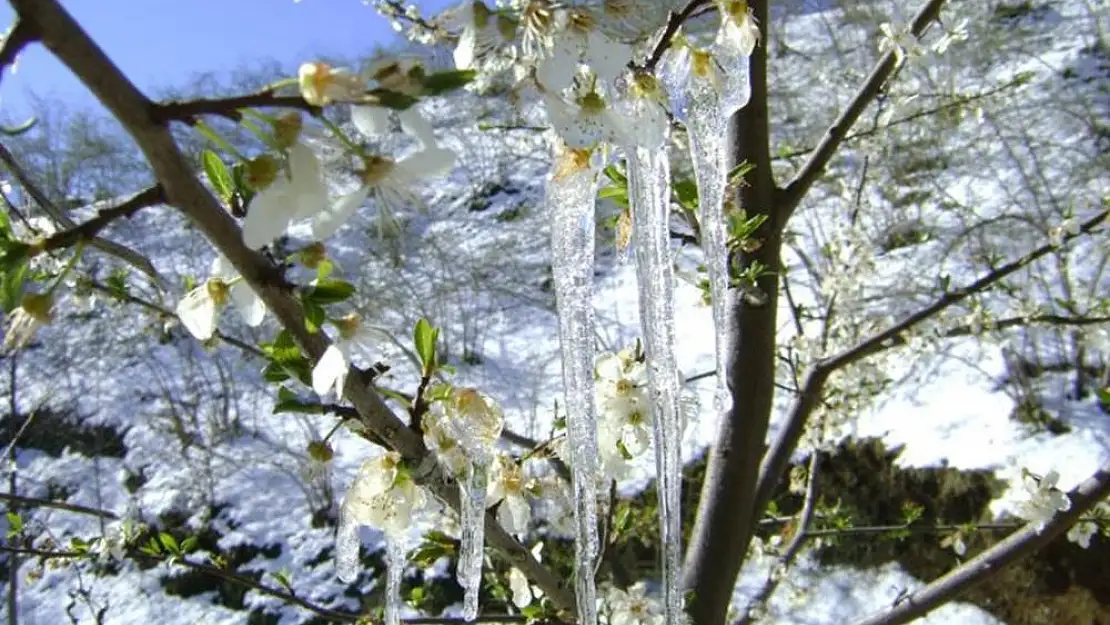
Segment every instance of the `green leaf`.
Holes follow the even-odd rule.
[[[10,511],[6,513],[6,517],[9,527],[7,536],[10,538],[21,533],[24,527],[23,521],[19,514]]]
[[[426,95],[436,95],[461,88],[473,81],[477,75],[476,70],[448,70],[450,71],[437,72],[424,76],[422,82]]]
[[[417,103],[417,98],[398,92],[379,88],[371,91],[366,103],[396,110],[405,110]]]
[[[228,202],[235,190],[235,185],[231,175],[222,159],[213,150],[203,150],[201,157],[203,166],[208,179],[223,201]]]
[[[196,536],[187,536],[181,543],[181,553],[190,553],[195,550],[198,540]]]
[[[322,306],[312,301],[304,301],[305,319],[305,328],[310,333],[316,333],[320,331],[327,318],[326,312]]]
[[[295,398],[280,400],[277,402],[272,410],[273,414],[288,413],[319,414],[323,414],[327,411],[321,404],[314,402],[306,402]]]
[[[423,367],[425,374],[429,373],[435,366],[436,352],[436,342],[438,335],[438,330],[434,328],[426,319],[422,318],[416,324],[414,330],[414,346]]]
[[[618,166],[614,164],[606,167],[603,172],[611,181],[626,186],[628,181],[626,175],[622,172]]]
[[[173,554],[180,554],[180,547],[176,539],[171,534],[163,532],[158,535],[159,541],[165,550]]]
[[[351,284],[342,280],[330,279],[321,280],[304,293],[303,297],[306,302],[310,301],[319,305],[327,305],[341,302],[351,297],[355,291],[355,287]]]
[[[1103,388],[1098,390],[1097,391],[1097,396],[1100,403],[1105,404],[1110,404],[1110,388]]]
[[[695,181],[688,179],[677,181],[673,184],[673,191],[680,205],[685,209],[689,211],[695,211],[698,206],[698,190]]]

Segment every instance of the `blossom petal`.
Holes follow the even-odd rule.
[[[389,129],[389,110],[383,107],[361,105],[351,107],[351,121],[358,131],[367,138],[376,138],[386,133]]]
[[[266,311],[265,305],[250,286],[243,282],[238,282],[230,288],[230,296],[234,306],[249,327],[259,327],[264,319]]]
[[[509,585],[512,592],[512,600],[514,605],[518,608],[522,609],[530,605],[533,599],[529,584],[527,579],[521,571],[514,567],[509,571]]]
[[[218,311],[215,303],[208,293],[207,284],[205,283],[186,294],[179,302],[176,311],[181,322],[191,334],[199,340],[206,341],[214,335]]]
[[[341,396],[348,369],[347,361],[341,350],[333,344],[326,351],[314,367],[312,373],[312,383],[314,391],[321,396],[326,395],[333,387],[337,389],[337,394]]]
[[[357,189],[340,197],[331,208],[318,214],[314,220],[312,226],[314,238],[321,241],[326,239],[336,232],[343,224],[351,218],[367,199],[369,192],[369,187],[362,186]]]
[[[403,131],[419,140],[423,148],[427,149],[436,147],[436,141],[433,127],[429,121],[414,107],[410,107],[398,114]]]
[[[257,250],[271,243],[283,234],[297,211],[298,205],[290,195],[287,185],[278,182],[254,196],[248,205],[247,214],[243,222],[243,236],[244,244],[251,249]]]

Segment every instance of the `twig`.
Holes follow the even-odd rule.
[[[895,50],[890,50],[882,56],[868,78],[842,113],[826,131],[824,136],[809,158],[782,191],[780,195],[780,203],[786,217],[795,209],[810,188],[823,173],[828,163],[837,151],[860,116],[882,91],[885,84],[898,66]],[[945,0],[928,0],[913,19],[910,30],[914,36],[920,38],[938,15]]]
[[[678,12],[670,12],[665,27],[648,58],[643,65],[643,69],[650,72],[655,69],[679,29],[685,21],[692,17],[697,10],[708,3],[708,0],[691,0]]]
[[[21,51],[29,44],[37,40],[37,36],[25,21],[17,18],[0,43],[0,79],[7,67],[13,64]]]
[[[163,190],[160,185],[156,185],[134,195],[129,199],[117,206],[100,210],[95,217],[81,224],[47,237],[40,245],[36,246],[39,251],[51,251],[66,248],[74,245],[80,241],[93,241],[108,225],[121,218],[130,218],[140,210],[144,208],[164,203],[165,199]]]
[[[0,493],[0,500],[12,502],[23,506],[56,509],[114,520],[119,520],[119,515],[106,510],[98,509],[60,501],[21,496],[8,493]]]
[[[63,228],[70,229],[78,227],[66,212],[57,207],[34,183],[6,146],[0,143],[0,160],[12,174],[23,189],[45,213]],[[128,247],[99,237],[95,237],[90,240],[90,244],[100,250],[140,270],[158,283],[164,282],[148,258]]]
[[[1086,512],[1110,493],[1110,467],[1104,467],[1068,494],[1072,505],[1068,511],[1059,513],[1038,530],[1037,525],[1030,523],[972,559],[918,591],[911,593],[895,605],[871,616],[858,621],[853,625],[901,625],[912,621],[946,602],[997,572],[1001,569],[1037,552],[1069,528]]]
[[[761,466],[753,510],[761,512],[770,500],[773,489],[785,472],[790,459],[804,431],[808,418],[821,399],[826,382],[833,373],[862,359],[887,349],[901,338],[904,333],[947,308],[991,287],[1003,279],[1058,249],[1057,245],[1048,243],[992,271],[968,285],[946,293],[931,304],[910,315],[901,322],[884,331],[877,333],[835,356],[817,361],[807,376],[806,381],[785,425],[765,456]],[[1104,210],[1082,224],[1077,233],[1070,233],[1063,238],[1062,245],[1076,238],[1088,234],[1104,223],[1110,211]]]
[[[214,115],[237,121],[242,118],[241,108],[290,108],[300,110],[319,117],[323,109],[310,104],[300,95],[278,96],[272,88],[252,94],[223,98],[204,98],[189,100],[175,100],[162,103],[153,104],[151,114],[155,122],[161,124],[177,121],[192,125],[196,123],[199,116],[206,115]]]

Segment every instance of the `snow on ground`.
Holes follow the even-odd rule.
[[[125,457],[91,459],[71,451],[55,458],[34,449],[18,452],[19,492],[41,498],[64,488],[71,503],[124,512],[138,509],[148,521],[170,512],[186,515],[192,528],[211,523],[222,535],[220,547],[282,545],[278,557],[255,557],[251,568],[272,573],[289,570],[295,587],[309,599],[352,609],[329,559],[331,529],[311,527],[312,516],[342,492],[371,448],[345,431],[332,438],[336,459],[326,471],[307,459],[306,445],[332,428],[330,417],[271,413],[273,389],[259,379],[261,364],[224,345],[206,351],[179,328],[163,329],[161,322],[136,323],[134,311],[100,305],[42,331],[38,346],[21,355],[17,399],[23,414],[41,406],[69,409],[85,423],[124,427]],[[362,295],[355,308],[407,345],[415,319],[425,315],[442,328],[459,383],[478,386],[503,403],[510,429],[541,440],[548,434],[561,390],[556,324],[551,293],[542,287],[549,276],[541,181],[548,167],[540,137],[526,131],[476,131],[469,121],[504,117],[503,108],[462,95],[422,105],[439,121],[443,142],[467,155],[448,179],[424,189],[429,211],[403,214],[408,234],[397,265],[395,250],[378,238],[374,211],[367,207],[341,231],[329,249]],[[1069,488],[1110,457],[1108,424],[1092,399],[1073,403],[1049,392],[1049,404],[1073,429],[1065,435],[1033,434],[1009,418],[1015,401],[995,387],[1006,370],[998,346],[964,339],[927,358],[903,361],[896,354],[881,362],[912,382],[900,385],[852,424],[853,433],[905,447],[898,461],[903,465],[993,469],[1010,480],[1024,467],[1036,472],[1061,471],[1061,486]],[[105,623],[240,623],[246,613],[213,605],[211,592],[185,600],[166,595],[159,585],[164,569],[141,570],[128,563],[119,575],[96,576],[69,568],[50,568],[20,590],[22,623],[66,623],[67,605],[87,623],[90,612],[107,607]],[[902,592],[922,585],[893,565],[876,570],[822,569],[804,555],[769,607],[770,623],[840,624],[889,604]],[[213,254],[208,246],[172,212],[153,208],[110,230],[110,235],[148,252],[179,296],[184,275],[203,278]],[[880,297],[897,286],[914,301],[927,301],[936,277],[912,269],[945,261],[959,280],[980,273],[970,251],[962,254],[933,243],[878,256],[871,308],[884,323],[907,312]],[[1022,174],[1012,162],[1000,165],[993,181],[978,164],[1002,150],[965,125],[950,142],[988,151],[954,159],[936,177],[957,202],[975,206],[981,219],[1012,211],[1012,200],[999,191]],[[618,259],[607,239],[601,242],[596,300],[600,343],[613,351],[629,345],[638,335],[635,274],[632,265]],[[1031,90],[1059,90],[1059,69],[1082,62],[1082,32],[1064,30],[1079,23],[1079,3],[1058,3],[1052,19],[1027,26],[1043,29],[1044,55],[990,68],[1000,83],[1026,67],[1039,72]],[[679,362],[687,377],[713,369],[711,313],[691,281],[681,280],[676,294]],[[804,249],[814,250],[842,231],[833,226],[844,212],[839,196],[821,187],[799,213]],[[821,89],[828,109],[813,112],[819,119],[838,110],[858,76],[838,76],[818,85],[787,56],[776,79],[786,90]],[[690,460],[711,442],[716,430],[712,378],[689,385],[701,406],[684,439],[684,456]],[[65,544],[70,536],[99,536],[97,520],[60,511],[29,514]],[[817,11],[793,18],[785,28],[803,54],[820,50],[830,13]],[[377,357],[394,366],[385,383],[409,391],[415,386],[412,366],[397,346],[383,345]],[[997,622],[972,605],[950,605],[921,622],[978,624]],[[299,623],[306,614],[250,592],[245,605],[280,613],[282,623]],[[969,225],[964,218],[925,207],[918,212],[943,234]],[[252,332],[226,311],[222,328],[235,335],[265,340],[273,334],[271,325]],[[736,592],[740,604],[767,572],[757,563],[747,567]],[[1050,119],[1066,144],[1049,154],[1057,160],[1076,150],[1075,127]],[[834,174],[859,172],[860,154],[850,149],[833,167]],[[786,125],[785,139],[806,146],[818,137],[811,129]],[[171,310],[177,301],[135,284],[131,292]],[[647,462],[621,488],[634,493],[651,478]],[[952,75],[959,84],[981,85],[971,61]],[[1012,240],[1015,254],[1040,243],[1040,234],[1028,232]],[[698,256],[685,250],[677,256],[681,274],[694,275]],[[874,27],[844,31],[864,46],[874,46]],[[871,236],[900,217],[874,215]],[[413,148],[401,137],[380,144],[402,153]],[[1012,510],[1014,492],[995,502],[994,512]],[[333,192],[347,191],[354,180],[335,180]],[[363,531],[366,546],[378,546],[376,532]],[[784,335],[789,335],[789,310],[783,304]],[[1004,309],[1013,303],[994,299],[986,304]],[[129,491],[128,477],[146,481]],[[1096,180],[1090,194],[1106,191]],[[308,231],[294,228],[293,240]]]

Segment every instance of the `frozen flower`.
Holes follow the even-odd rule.
[[[279,175],[275,181],[255,195],[249,203],[243,225],[243,238],[246,246],[258,250],[283,234],[292,221],[310,217],[325,209],[328,199],[327,188],[319,161],[313,151],[302,142],[296,142],[290,148],[287,155],[288,175]]]
[[[325,106],[335,100],[349,100],[357,98],[365,91],[365,84],[363,80],[346,68],[334,68],[323,62],[303,63],[299,68],[298,77],[299,85],[302,96],[309,104],[320,107]]]
[[[1095,522],[1087,520],[1083,520],[1072,526],[1067,533],[1067,539],[1085,549],[1089,548],[1092,536],[1099,531],[1099,526]]]
[[[447,417],[441,405],[437,403],[432,408],[424,417],[421,423],[425,445],[434,452],[442,464],[454,475],[464,475],[470,464],[465,452],[459,445],[455,439],[450,436],[444,425],[444,421]]]
[[[523,467],[512,458],[504,455],[499,455],[494,462],[488,487],[487,501],[490,506],[500,503],[498,510],[498,520],[510,534],[521,535],[525,533],[531,520],[531,507],[526,497],[531,482],[524,477]]]
[[[608,353],[600,355],[594,368],[597,378],[596,399],[600,413],[607,417],[611,416],[622,423],[631,421],[631,415],[649,411],[650,406],[647,393],[647,366],[639,360],[631,349],[625,349],[618,353]]]
[[[620,76],[634,57],[632,47],[611,38],[602,31],[595,16],[585,7],[573,7],[557,13],[555,31],[551,38],[552,43],[545,56],[536,67],[536,77],[546,90],[559,91],[570,87],[581,63],[587,64],[600,81],[610,81]]]
[[[568,147],[575,149],[589,149],[603,142],[610,143],[618,141],[621,136],[625,135],[623,120],[598,92],[592,89],[576,89],[576,93],[572,94],[569,102],[549,92],[543,94],[549,121],[552,127]]]
[[[20,350],[30,343],[34,336],[41,327],[49,324],[52,319],[53,298],[51,294],[26,293],[22,298],[21,305],[10,313],[6,324],[3,348],[4,353]]]
[[[1042,531],[1046,523],[1052,519],[1058,511],[1066,511],[1070,509],[1071,502],[1065,493],[1055,487],[1059,479],[1059,475],[1054,469],[1038,480],[1028,473],[1023,471],[1023,485],[1030,497],[1027,501],[1023,501],[1019,504],[1017,513],[1019,517],[1037,525],[1037,532]]]
[[[962,531],[957,531],[950,534],[943,539],[940,544],[941,548],[946,548],[950,547],[956,555],[962,557],[966,555],[967,548]]]
[[[351,360],[356,350],[370,351],[378,337],[371,327],[364,325],[360,317],[355,312],[332,322],[338,332],[338,337],[325,351],[312,370],[312,383],[314,391],[322,397],[333,389],[338,397],[342,397],[345,383]]]
[[[260,325],[264,318],[266,309],[264,304],[250,286],[239,276],[234,268],[221,254],[212,263],[209,279],[189,292],[179,301],[176,312],[181,322],[191,334],[199,340],[206,341],[214,335],[219,312],[230,301],[240,314],[247,325],[253,327]]]
[[[609,625],[661,625],[664,621],[663,609],[660,601],[647,595],[646,585],[642,582],[638,582],[626,590],[615,587],[610,587],[604,600],[609,612]]]
[[[1074,236],[1079,234],[1081,225],[1077,219],[1073,217],[1068,217],[1059,224],[1049,229],[1049,234],[1050,242],[1055,246],[1059,246],[1063,245],[1065,238],[1069,236]]]
[[[747,0],[718,0],[718,10],[723,19],[717,36],[718,45],[735,51],[744,56],[750,56],[759,39],[760,35],[758,23],[749,6]]]
[[[111,560],[121,561],[125,559],[127,542],[128,542],[127,529],[123,524],[118,522],[112,524],[106,528],[105,533],[96,544],[95,552],[99,563],[105,563]]]
[[[969,23],[966,17],[950,29],[946,29],[944,34],[933,46],[934,51],[938,54],[944,54],[952,43],[968,40],[969,36],[967,28]]]
[[[622,141],[626,146],[635,146],[649,148],[660,148],[666,140],[669,130],[669,122],[666,109],[666,95],[655,77],[647,73],[637,72],[631,76],[626,86],[624,96],[618,100],[615,106],[618,119],[624,121],[616,126]]]
[[[455,161],[455,154],[446,148],[430,147],[397,161],[384,156],[370,156],[364,160],[364,168],[361,174],[362,183],[357,189],[340,197],[333,205],[316,215],[313,222],[313,236],[320,241],[330,236],[357,211],[372,193],[380,200],[379,208],[385,216],[392,217],[390,207],[405,204],[422,206],[419,196],[411,187],[420,180],[441,175],[451,170]]]
[[[498,42],[502,39],[501,31],[498,27],[501,22],[485,4],[479,0],[464,3],[461,15],[463,22],[463,31],[458,38],[458,42],[455,47],[454,57],[456,69],[464,70],[473,69],[476,61],[489,51],[496,47]]]
[[[921,56],[921,50],[916,37],[908,28],[897,30],[888,22],[883,22],[879,27],[882,34],[879,44],[879,52],[884,53],[892,50],[898,65],[906,61],[907,57],[914,57]]]
[[[386,534],[389,539],[403,536],[412,524],[414,517],[428,506],[428,499],[423,491],[402,468],[400,455],[395,452],[389,452],[377,458],[364,461],[341,504],[336,542],[337,573],[341,581],[351,581],[358,575],[360,542],[358,532],[359,526],[368,525],[377,528]]]

